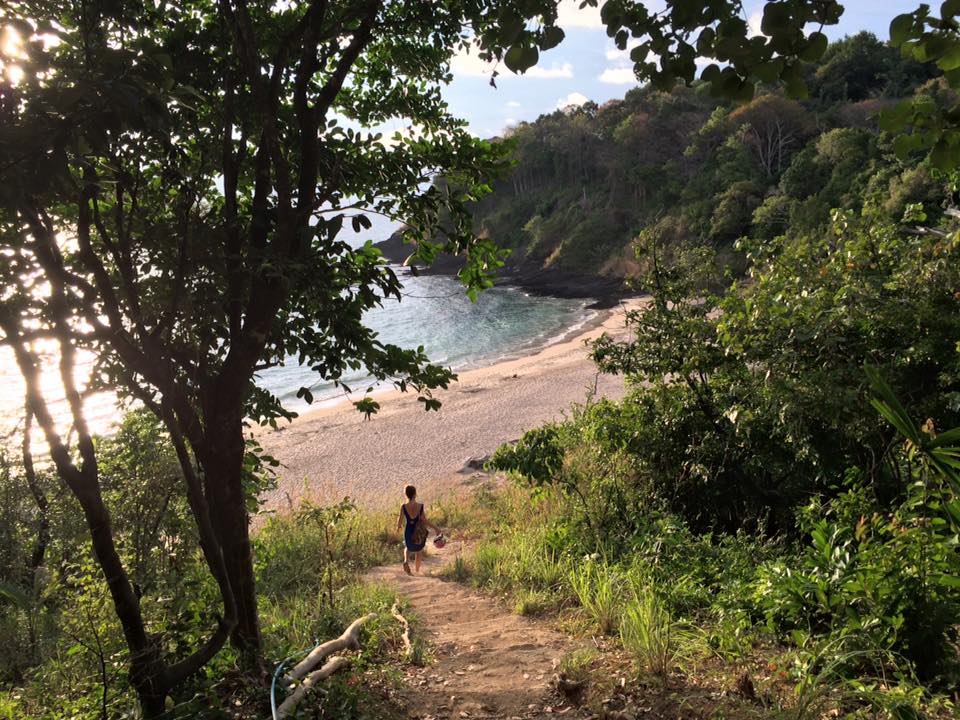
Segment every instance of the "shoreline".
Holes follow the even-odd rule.
[[[588,309],[612,309],[623,301],[639,296],[625,285],[626,278],[545,268],[538,263],[527,261],[512,262],[508,259],[505,265],[498,271],[494,284],[501,287],[516,287],[534,296],[593,300]],[[405,264],[412,250],[399,233],[395,233],[386,239],[374,244],[394,268],[410,272]],[[441,253],[430,266],[417,265],[416,274],[455,277],[464,266],[464,257]]]
[[[499,365],[534,356],[557,345],[561,345],[584,338],[595,329],[603,327],[610,317],[616,314],[619,307],[632,300],[643,301],[641,297],[625,299],[621,303],[606,307],[594,307],[595,303],[585,306],[584,311],[594,313],[592,317],[586,318],[562,332],[548,338],[544,342],[518,348],[495,358],[486,358],[464,364],[458,367],[451,367],[458,379],[451,382],[451,389],[465,374],[481,370],[492,369]],[[293,422],[309,416],[316,412],[343,407],[365,396],[358,393],[352,396],[346,393],[320,400],[301,412]],[[417,397],[413,392],[402,393],[390,383],[385,384],[371,391],[368,395],[376,399],[393,394],[400,396]],[[437,393],[448,392],[440,389]]]
[[[586,343],[605,333],[623,334],[625,311],[645,302],[634,298],[602,311],[571,336],[515,357],[458,372],[458,381],[433,395],[443,403],[439,411],[425,412],[416,395],[388,387],[374,396],[381,409],[368,422],[352,405],[341,401],[312,408],[277,430],[259,429],[253,433],[266,451],[282,463],[277,473],[277,487],[264,495],[264,511],[289,511],[307,500],[323,503],[336,502],[347,496],[370,510],[392,506],[403,485],[411,481],[428,497],[449,497],[484,480],[487,476],[470,467],[470,462],[491,454],[499,445],[516,440],[527,430],[564,417],[574,403],[583,403],[589,396],[619,398],[625,391],[623,378],[600,375],[589,358]]]

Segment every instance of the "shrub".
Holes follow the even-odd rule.
[[[772,629],[804,643],[806,637],[839,639],[838,652],[868,651],[899,656],[910,662],[923,681],[947,675],[956,664],[956,619],[960,613],[960,561],[941,490],[914,481],[907,489],[907,498],[891,512],[884,512],[870,489],[854,474],[851,488],[830,502],[813,502],[801,512],[799,521],[811,540],[797,559],[766,564],[761,570],[757,586],[758,600]]]

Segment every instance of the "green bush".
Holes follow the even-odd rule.
[[[956,617],[960,616],[960,560],[950,516],[943,510],[943,490],[918,481],[909,484],[907,498],[890,512],[883,509],[870,489],[856,480],[854,486],[828,503],[814,502],[800,512],[800,524],[811,540],[799,557],[763,565],[757,583],[757,599],[772,629],[803,644],[809,638],[840,638],[843,652],[872,651],[906,659],[922,680],[950,677],[957,669],[957,656],[954,647],[957,637]]]

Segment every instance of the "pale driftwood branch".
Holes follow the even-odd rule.
[[[396,600],[391,609],[391,613],[401,624],[403,628],[403,633],[401,637],[404,644],[405,652],[409,655],[412,650],[412,646],[410,638],[410,628],[409,623],[405,617],[400,613],[399,606],[399,600]]]
[[[284,701],[278,708],[276,714],[276,720],[283,720],[294,711],[297,705],[316,683],[326,678],[351,664],[350,659],[342,656],[333,656],[321,668],[308,674],[303,681]]]
[[[356,620],[337,638],[326,642],[318,646],[289,672],[286,677],[288,682],[294,682],[304,677],[325,658],[335,652],[346,649],[359,650],[359,632],[362,625],[376,617],[373,612]]]

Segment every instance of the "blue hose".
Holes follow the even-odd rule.
[[[276,689],[277,680],[285,665],[294,658],[305,655],[310,652],[317,646],[316,642],[314,645],[304,650],[292,654],[282,660],[273,674],[271,685],[270,697],[271,707],[271,712],[273,720],[277,720]]]

